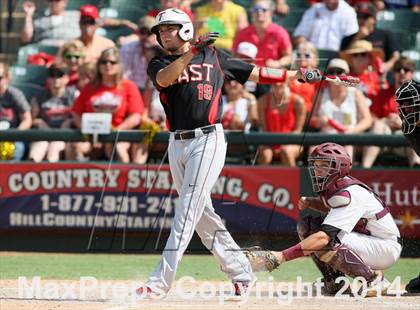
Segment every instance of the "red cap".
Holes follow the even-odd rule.
[[[89,17],[95,19],[95,20],[99,18],[99,14],[98,10],[96,6],[91,5],[87,4],[89,5],[84,5],[81,7],[80,8],[80,17]]]

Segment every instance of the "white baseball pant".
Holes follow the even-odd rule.
[[[161,260],[145,285],[154,290],[168,292],[175,278],[178,265],[192,237],[195,229],[200,237],[203,243],[215,256],[221,266],[221,270],[225,272],[234,282],[247,282],[253,279],[252,269],[249,262],[229,233],[226,229],[219,216],[215,212],[211,200],[211,191],[223,167],[226,154],[226,143],[222,125],[216,124],[216,130],[204,135],[199,128],[195,130],[196,138],[185,140],[174,140],[174,135],[171,133],[168,149],[170,168],[175,187],[179,196],[169,238],[163,251]]]
[[[342,244],[356,253],[363,261],[366,264],[375,270],[384,270],[396,263],[400,256],[402,248],[400,244],[395,240],[389,240],[376,237],[355,232],[347,233],[342,231],[337,235]]]

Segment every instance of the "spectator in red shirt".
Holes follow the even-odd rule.
[[[373,102],[370,108],[373,118],[373,126],[370,128],[372,133],[385,135],[386,134],[401,134],[402,123],[398,114],[397,105],[395,98],[395,92],[403,83],[412,79],[415,71],[415,63],[410,59],[406,57],[401,57],[395,64],[393,68],[393,76],[395,84],[384,90],[380,90],[377,96],[373,100]],[[368,168],[372,167],[381,149],[377,146],[368,146],[363,149],[362,165],[364,168]],[[403,155],[407,155],[410,167],[416,164],[420,164],[420,157],[410,148],[404,148]],[[398,155],[399,154],[398,149],[394,149]]]
[[[362,93],[371,100],[378,94],[382,81],[381,79],[386,77],[381,77],[378,73],[377,68],[375,68],[375,62],[384,60],[384,54],[381,49],[373,48],[372,43],[364,40],[356,40],[348,48],[340,53],[341,58],[345,59],[350,66],[350,74],[359,78],[361,82],[360,84]]]
[[[283,27],[272,22],[272,16],[274,9],[273,3],[268,0],[257,0],[254,7],[252,9],[252,24],[238,32],[235,37],[232,50],[236,51],[240,42],[248,42],[254,44],[259,49],[254,63],[261,66],[275,67],[279,68],[284,67],[290,64],[292,59],[292,47],[290,37],[287,31]]]
[[[122,79],[122,68],[120,56],[118,49],[114,47],[105,50],[102,52],[97,64],[97,74],[94,81],[86,86],[81,92],[74,104],[73,109],[76,127],[80,128],[81,124],[81,117],[83,113],[90,112],[112,113],[112,125],[115,130],[127,130],[137,128],[141,122],[144,106],[141,94],[133,81]],[[126,142],[118,142],[116,145],[116,153],[118,157],[122,162],[126,163],[130,162],[130,158],[129,153],[130,143]],[[77,159],[83,159],[85,154],[91,151],[91,146],[87,146],[83,143],[78,143],[75,148]],[[113,145],[106,144],[105,147],[105,154],[109,159],[112,153]]]
[[[302,43],[297,47],[296,54],[296,68],[305,68],[310,69],[317,68],[318,64],[318,52],[314,45],[307,41]],[[289,84],[290,90],[294,93],[300,95],[304,99],[305,103],[306,110],[309,114],[312,109],[313,105],[313,101],[315,94],[315,84],[301,83],[296,80],[292,80]]]
[[[285,133],[300,133],[303,127],[306,115],[304,100],[298,95],[291,93],[287,84],[279,83],[272,86],[272,90],[258,99],[258,117],[261,123],[263,130],[268,132]],[[299,145],[276,145],[272,146],[260,146],[259,151],[259,156],[258,160],[259,164],[270,164],[275,156],[280,158],[281,163],[288,166],[296,166],[296,160],[300,153],[301,149]]]

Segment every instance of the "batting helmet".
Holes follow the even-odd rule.
[[[321,192],[325,190],[339,179],[349,174],[352,164],[350,156],[342,145],[334,143],[323,143],[315,148],[309,156],[308,161],[310,174],[314,192]],[[322,161],[328,164],[328,166],[319,166],[319,161]],[[319,173],[321,168],[323,169],[323,173]]]
[[[403,127],[402,129],[404,133],[409,134],[413,132],[417,125],[420,121],[420,83],[414,80],[412,80],[403,83],[397,90],[395,95],[398,106],[399,113],[401,118],[403,122]]]
[[[159,26],[164,24],[169,25],[177,25],[181,26],[181,27],[178,33],[180,37],[183,41],[189,41],[193,38],[194,34],[193,24],[192,24],[191,20],[187,14],[183,11],[175,8],[171,8],[165,10],[161,12],[156,16],[155,25],[151,29],[152,33],[156,34],[158,43],[162,46],[159,34]]]

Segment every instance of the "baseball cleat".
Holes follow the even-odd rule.
[[[235,296],[242,296],[249,295],[250,291],[256,282],[257,278],[255,276],[251,281],[243,282],[233,282],[234,287],[235,291]]]
[[[367,288],[365,290],[366,294],[365,297],[375,297],[385,295],[387,294],[387,291],[390,285],[390,282],[386,279],[385,278],[383,272],[379,270],[373,272],[375,272],[375,279],[367,284]]]

